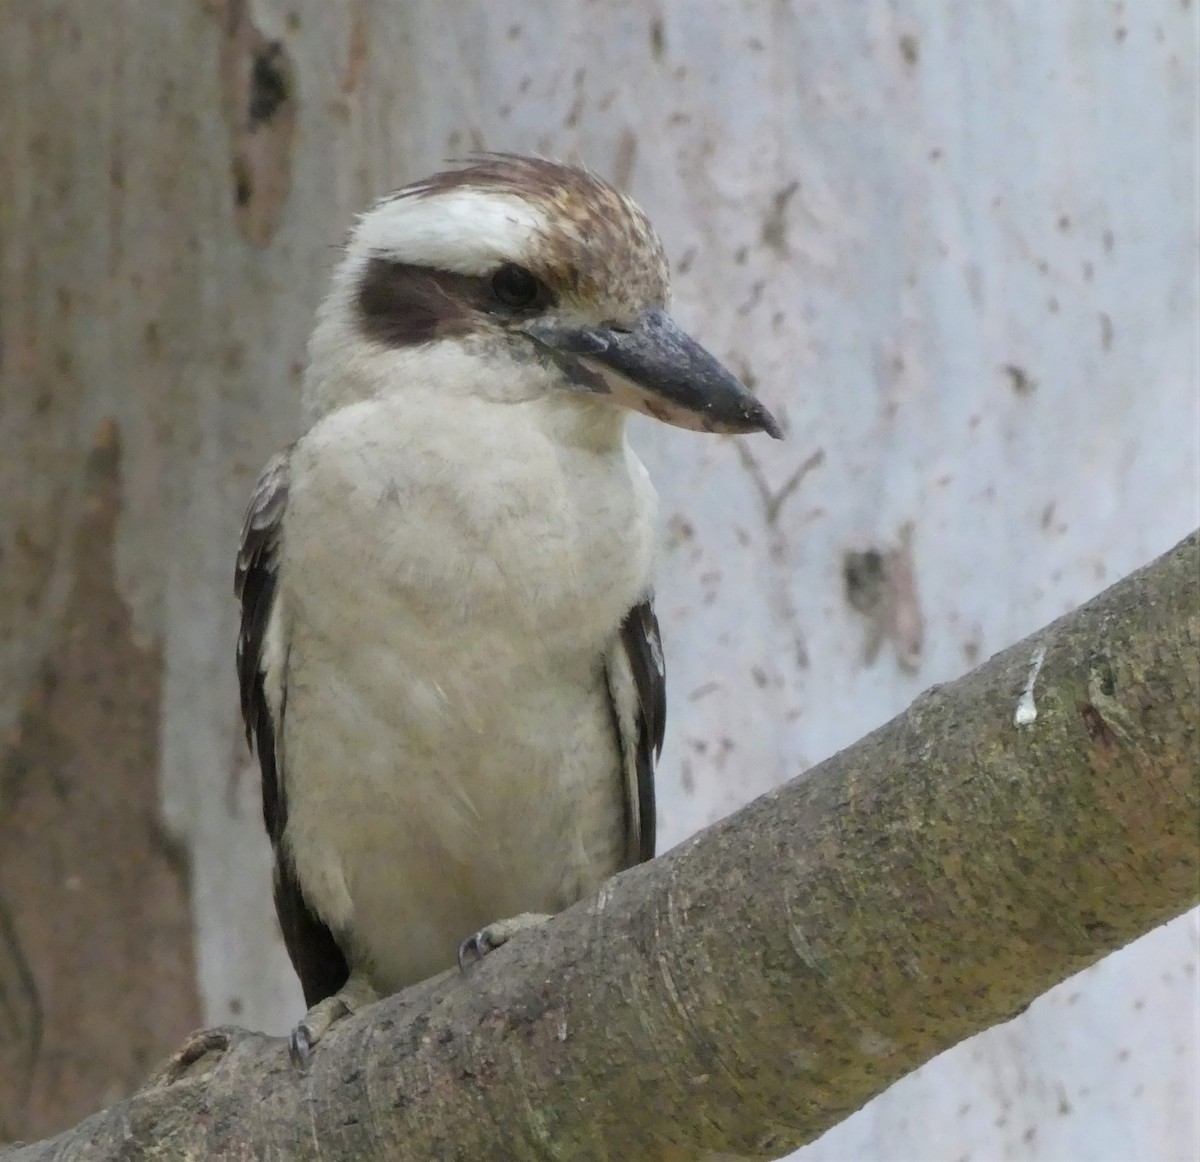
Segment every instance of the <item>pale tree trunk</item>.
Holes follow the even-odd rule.
[[[711,440],[644,424],[633,433],[661,489],[664,537],[659,603],[667,635],[671,720],[660,780],[664,847],[883,722],[929,684],[950,678],[1168,548],[1196,522],[1197,445],[1194,6],[1161,0],[1122,6],[1005,2],[940,9],[913,1],[583,3],[218,0],[188,4],[49,0],[0,8],[0,243],[0,697],[0,1073],[0,1128],[10,1134],[44,1134],[129,1088],[136,1073],[200,1019],[281,1031],[301,1007],[271,916],[255,777],[235,717],[231,560],[242,507],[260,464],[295,432],[304,336],[340,231],[373,195],[477,147],[576,157],[630,187],[660,227],[677,270],[678,315],[755,384],[790,429],[784,445]],[[1196,920],[1193,914],[1129,948],[1036,1003],[1026,1016],[935,1061],[807,1150],[804,1158],[1189,1157],[1197,1151]]]

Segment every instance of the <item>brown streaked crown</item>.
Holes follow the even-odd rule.
[[[648,305],[666,306],[669,296],[669,270],[661,243],[649,220],[632,199],[585,169],[539,158],[491,152],[471,160],[461,167],[433,174],[396,191],[389,199],[433,197],[453,189],[468,188],[522,198],[543,210],[546,223],[531,270],[558,295],[579,304],[607,305],[631,318]]]

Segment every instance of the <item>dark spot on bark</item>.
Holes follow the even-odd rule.
[[[761,242],[766,246],[785,256],[790,252],[786,230],[786,212],[788,204],[799,188],[799,181],[792,181],[777,191],[773,200],[772,208],[764,218],[761,230]]]
[[[233,169],[235,200],[236,205],[241,208],[248,206],[253,196],[253,185],[244,163],[241,158],[234,158]]]
[[[1107,351],[1111,350],[1114,336],[1114,329],[1111,317],[1107,312],[1100,312],[1098,317],[1100,328],[1101,346],[1103,350]]]
[[[1012,389],[1017,396],[1026,397],[1032,395],[1036,389],[1036,381],[1022,368],[1015,364],[1005,364],[1002,369],[1009,378]]]
[[[665,38],[663,24],[660,18],[655,17],[650,24],[650,50],[654,61],[661,61],[665,54]]]
[[[240,370],[244,363],[245,347],[243,343],[233,342],[223,346],[220,352],[220,365],[222,370],[228,372],[235,372]]]
[[[1065,214],[1061,214],[1057,220],[1057,226],[1060,231],[1065,233],[1070,230],[1071,224],[1071,220],[1069,216]]]
[[[1080,705],[1080,714],[1089,738],[1094,742],[1098,742],[1108,748],[1114,747],[1118,741],[1115,733],[1105,720],[1099,710],[1090,701]]]
[[[669,550],[674,549],[694,539],[695,535],[694,525],[685,517],[680,514],[674,514],[666,524],[666,545]]]
[[[289,99],[290,87],[282,46],[277,40],[266,45],[263,51],[253,57],[249,102],[249,126],[253,128],[272,119],[278,110]]]
[[[899,37],[898,45],[901,56],[905,64],[912,69],[919,63],[919,40],[914,34],[906,33]]]
[[[249,3],[240,2],[207,7],[219,18],[220,28],[218,60],[222,111],[230,137],[232,189],[236,224],[241,235],[256,246],[268,246],[279,226],[290,189],[294,134],[297,112],[295,70],[283,41],[270,39],[255,25]]]
[[[614,181],[618,187],[626,187],[631,184],[637,157],[638,143],[638,137],[627,127],[622,133],[618,143],[613,170]]]
[[[886,579],[886,564],[883,554],[873,548],[863,551],[846,552],[843,562],[843,577],[845,598],[848,605],[859,613],[870,615],[878,608],[883,598]]]

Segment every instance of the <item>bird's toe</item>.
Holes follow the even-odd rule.
[[[524,913],[488,925],[469,936],[460,945],[458,951],[458,963],[461,971],[465,971],[489,953],[506,943],[519,933],[539,926],[552,917],[548,914]]]
[[[289,1038],[289,1055],[296,1068],[303,1068],[307,1065],[316,1046],[334,1025],[379,998],[375,990],[363,977],[352,977],[344,987],[335,994],[319,1002],[311,1008],[293,1030]]]

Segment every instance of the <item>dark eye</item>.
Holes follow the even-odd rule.
[[[492,275],[491,285],[493,294],[500,303],[507,307],[517,309],[530,307],[537,302],[542,289],[538,279],[528,270],[515,264],[504,264]]]

